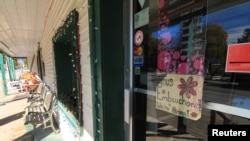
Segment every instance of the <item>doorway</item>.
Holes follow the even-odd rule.
[[[124,89],[132,90],[128,101],[130,101],[132,105],[131,107],[127,106],[131,113],[133,119],[127,122],[133,127],[129,127],[130,141],[138,141],[165,140],[169,137],[186,133],[187,117],[190,117],[189,109],[185,109],[186,112],[180,111],[181,108],[187,106],[183,103],[185,95],[177,93],[177,100],[182,101],[180,108],[178,106],[177,102],[166,102],[171,109],[167,107],[163,107],[172,112],[165,111],[160,107],[163,105],[156,105],[159,103],[158,98],[158,89],[161,84],[167,85],[169,87],[173,85],[173,80],[179,84],[182,77],[189,81],[193,78],[188,79],[188,76],[193,75],[201,76],[196,78],[200,85],[204,83],[197,78],[202,78],[201,68],[198,68],[203,64],[197,64],[199,67],[195,66],[187,61],[191,60],[191,57],[197,54],[197,61],[204,53],[204,44],[205,42],[201,32],[203,20],[202,18],[206,13],[206,0],[202,1],[174,1],[158,0],[160,1],[150,0],[141,1],[131,1],[131,10],[132,14],[130,25],[132,26],[130,36],[133,38],[129,41],[130,48],[124,53],[130,53],[130,56],[126,60],[130,59],[130,66],[125,68],[131,68],[132,73],[126,75],[130,76],[130,79]],[[202,94],[201,92],[194,103],[198,105],[194,109],[200,112],[201,111],[201,107],[197,101],[201,100]],[[167,98],[172,99],[172,95],[168,95],[168,91],[162,91],[160,92],[165,94]],[[196,44],[190,44],[194,40],[200,41]],[[187,69],[186,66],[193,66],[192,70]],[[200,86],[196,88],[203,89]],[[179,90],[176,86],[175,88],[178,89],[171,92]],[[196,48],[196,46],[200,46],[200,48]],[[201,114],[199,112],[198,119]],[[175,76],[180,74],[182,76]]]

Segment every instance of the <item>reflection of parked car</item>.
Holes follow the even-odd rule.
[[[221,80],[222,78],[222,76],[220,75],[214,75],[216,76],[212,76],[211,79],[214,80]]]
[[[233,81],[232,79],[233,82],[238,82],[240,87],[244,89],[246,88],[250,89],[248,88],[250,85],[250,74],[248,73],[233,73],[232,75],[233,79],[232,77]]]
[[[205,69],[205,73],[204,76],[205,74],[205,79],[210,80],[219,80],[221,79],[223,74],[222,74],[220,70],[223,68],[221,68],[222,66],[221,64],[217,64],[213,63],[213,64],[209,61],[207,60],[209,59],[204,59],[206,60],[204,65]]]

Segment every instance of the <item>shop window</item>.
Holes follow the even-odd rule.
[[[59,101],[64,105],[65,109],[78,120],[81,124],[82,126],[82,114],[81,95],[82,97],[80,85],[81,80],[80,69],[79,46],[78,35],[79,33],[77,24],[78,20],[78,14],[76,10],[73,10],[67,17],[64,24],[58,29],[53,39],[54,50],[56,73],[57,92]]]
[[[249,55],[250,49],[250,23],[249,21],[250,13],[249,9],[250,5],[250,1],[238,1],[230,0],[226,1],[210,0],[149,0],[147,1],[134,1],[134,12],[133,53],[134,83],[133,104],[134,130],[135,140],[153,140],[152,134],[161,137],[167,133],[164,125],[172,125],[178,128],[178,133],[187,130],[192,132],[198,136],[207,136],[206,130],[194,124],[200,125],[199,118],[203,125],[207,125],[204,121],[209,121],[208,116],[201,113],[208,110],[202,106],[202,103],[209,102],[229,107],[236,107],[240,109],[250,109],[250,59]],[[240,115],[237,113],[244,113],[240,111],[232,111],[232,115]],[[222,107],[217,107],[216,110]],[[237,123],[233,120],[232,123]],[[223,108],[219,110],[223,111]]]

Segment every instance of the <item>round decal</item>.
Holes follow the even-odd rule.
[[[140,30],[136,31],[136,32],[134,36],[134,42],[136,46],[138,46],[142,44],[144,36],[143,37],[143,32]]]
[[[169,67],[171,64],[171,54],[167,53],[169,52],[164,51],[162,52],[158,55],[158,65],[157,65],[159,70],[162,71],[167,71]]]
[[[178,73],[181,74],[188,74],[189,70],[189,65],[185,62],[183,62],[179,64],[178,67]]]
[[[143,48],[140,46],[136,47],[134,49],[134,56],[141,56],[143,53]]]

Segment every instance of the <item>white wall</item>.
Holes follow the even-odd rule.
[[[82,80],[82,90],[83,98],[82,96],[83,108],[83,135],[80,140],[93,141],[93,134],[92,99],[91,79],[90,64],[90,58],[89,41],[88,8],[88,4],[87,0],[55,0],[50,2],[50,9],[48,12],[44,30],[41,39],[40,43],[42,50],[42,54],[45,65],[45,75],[44,80],[47,85],[49,85],[52,91],[56,93],[56,81],[54,60],[52,39],[57,30],[63,23],[63,21],[70,12],[71,11],[76,8],[79,14],[79,23],[78,23],[80,30],[79,29],[80,39],[81,70]],[[65,130],[66,132],[66,127]],[[63,130],[65,129],[60,129]]]

